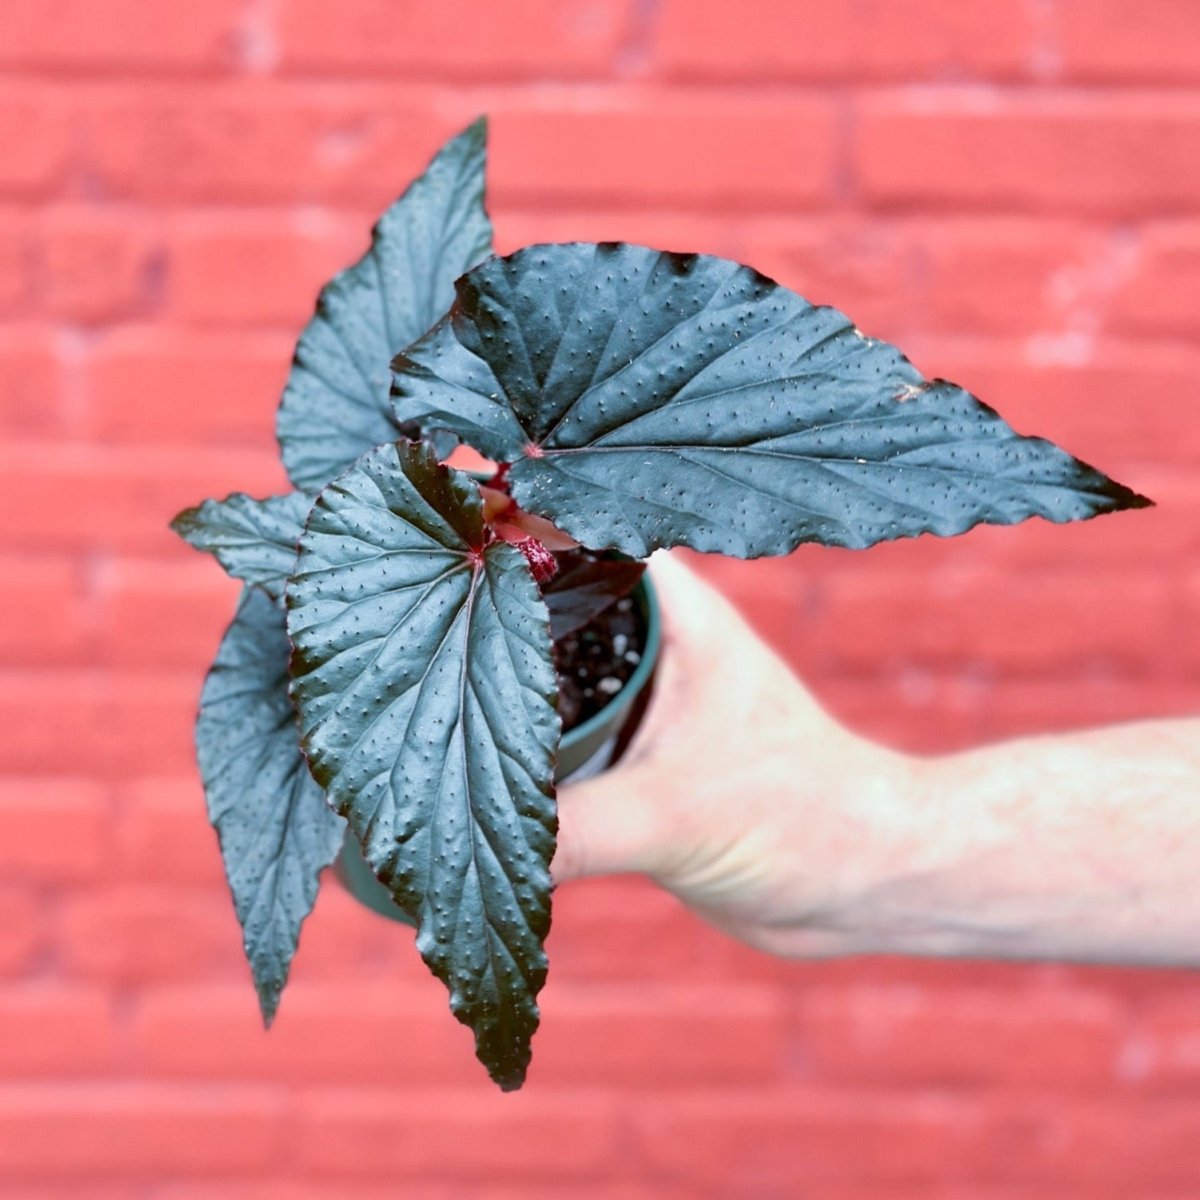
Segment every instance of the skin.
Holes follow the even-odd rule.
[[[1072,734],[1019,740],[943,757],[900,755],[838,725],[720,595],[677,561],[660,554],[650,567],[664,602],[664,649],[654,698],[622,764],[598,777],[560,790],[560,846],[551,868],[558,883],[589,875],[630,872],[648,874],[710,922],[754,947],[791,958],[880,953],[1200,965],[1200,869],[1200,720],[1156,721]]]

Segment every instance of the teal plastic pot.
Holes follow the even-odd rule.
[[[622,690],[591,718],[567,732],[561,739],[555,777],[558,783],[580,780],[600,772],[608,766],[629,722],[641,717],[637,703],[649,684],[658,660],[661,638],[661,623],[657,597],[649,577],[645,575],[631,595],[645,620],[646,640],[641,660]],[[411,924],[406,914],[393,901],[389,892],[375,877],[363,858],[359,845],[349,833],[335,870],[342,883],[361,903],[378,913],[406,924]]]

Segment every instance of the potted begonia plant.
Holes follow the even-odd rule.
[[[1046,441],[1016,434],[997,413],[954,384],[923,378],[898,350],[863,333],[837,309],[816,306],[748,267],[718,258],[619,243],[539,245],[494,258],[484,190],[486,124],[481,120],[450,141],[377,224],[368,253],[321,290],[315,315],[301,335],[277,417],[279,446],[294,492],[259,500],[240,493],[181,512],[172,525],[192,545],[210,552],[246,587],[203,690],[196,734],[200,769],[265,1022],[271,1022],[323,870],[343,855],[343,874],[369,904],[414,923],[419,953],[449,988],[452,1012],[475,1032],[477,1055],[504,1090],[524,1082],[546,971],[558,776],[603,767],[657,654],[657,610],[641,566],[656,548],[678,546],[743,558],[787,554],[805,541],[856,549],[921,533],[955,536],[980,523],[1013,524],[1035,515],[1063,523],[1150,502]],[[443,464],[461,442],[493,465],[474,475]]]

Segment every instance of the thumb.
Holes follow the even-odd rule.
[[[558,794],[559,832],[556,852],[550,866],[555,883],[592,875],[630,873],[652,873],[657,859],[658,833],[657,813],[659,809],[649,784],[649,773],[633,765],[603,773],[591,779],[563,787]]]

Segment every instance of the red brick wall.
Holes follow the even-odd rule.
[[[192,761],[191,724],[200,684],[235,595],[216,567],[173,542],[165,521],[201,496],[281,487],[271,425],[291,346],[321,280],[361,250],[369,223],[445,137],[481,110],[493,114],[493,206],[501,247],[566,238],[622,238],[738,256],[909,349],[923,369],[970,385],[1025,430],[1049,435],[1161,501],[1157,510],[1063,529],[1039,524],[851,554],[807,548],[784,561],[706,564],[835,709],[863,729],[911,749],[940,750],[1017,732],[1200,709],[1200,412],[1200,5],[1193,0],[742,0],[6,0],[0,22],[0,577],[0,1198],[315,1200],[319,1197],[658,1198],[1169,1198],[1200,1195],[1200,977],[1185,973],[882,961],[787,965],[737,948],[637,881],[579,884],[558,897],[543,1029],[527,1090],[506,1098],[489,1086],[404,932],[367,915],[331,884],[309,926],[276,1030],[262,1035]]]

